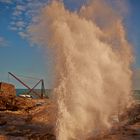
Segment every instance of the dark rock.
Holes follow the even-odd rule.
[[[7,135],[18,137],[19,136],[24,136],[24,133],[21,131],[17,131],[19,130],[16,131],[7,133]]]
[[[3,120],[0,120],[0,126],[6,125],[7,121]]]

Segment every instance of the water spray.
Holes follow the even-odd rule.
[[[100,133],[102,130],[111,128],[112,124],[110,119],[112,115],[116,114],[125,110],[131,102],[131,96],[132,86],[131,79],[132,73],[130,67],[133,59],[131,51],[131,46],[126,39],[125,29],[122,23],[122,17],[116,14],[115,10],[111,6],[96,0],[87,5],[81,7],[80,12],[72,12],[65,8],[64,4],[62,2],[54,1],[43,9],[39,16],[39,20],[37,23],[30,26],[29,30],[32,36],[32,40],[40,44],[44,47],[49,47],[53,49],[55,59],[56,85],[54,92],[57,97],[58,109],[58,116],[56,130],[58,140],[84,140],[98,132]]]

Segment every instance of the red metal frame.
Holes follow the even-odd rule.
[[[42,79],[40,80],[39,81],[33,88],[31,88],[26,84],[22,81],[16,76],[10,72],[7,73],[9,74],[13,77],[24,86],[29,89],[29,90],[28,94],[32,92],[34,93],[39,97],[43,98],[41,94],[41,97],[36,91],[35,93],[34,89],[41,81],[42,83]]]

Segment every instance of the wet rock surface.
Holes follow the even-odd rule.
[[[23,104],[19,104],[18,109],[20,105],[20,109],[16,110],[17,111],[8,110],[0,111],[0,140],[56,140],[54,129],[56,120],[56,115],[55,117],[56,111],[56,107],[54,102],[48,99],[40,100],[30,100],[30,106],[29,104],[27,108],[27,105],[29,102],[29,100],[22,99],[22,101],[17,101]],[[110,131],[101,135],[99,135],[95,137],[90,138],[87,140],[140,140],[140,104],[136,104],[138,105],[135,105],[120,116],[119,120],[121,121],[115,125],[114,125]],[[33,101],[33,107],[31,104]]]
[[[54,133],[54,127],[55,117],[54,113],[55,107],[53,102],[52,104],[52,101],[45,99],[43,100],[34,100],[34,106],[29,109],[29,107],[27,110],[26,104],[23,104],[23,101],[25,102],[25,100],[23,100],[22,101],[22,109],[19,109],[15,111],[8,110],[0,111],[0,140],[54,140],[56,139]],[[40,103],[39,105],[37,104]]]
[[[103,133],[102,135],[97,135],[99,136],[92,138],[87,139],[90,140],[140,140],[140,104],[138,103],[139,104],[135,104],[125,112],[119,116],[119,122],[115,124],[114,125],[110,131],[108,132]]]

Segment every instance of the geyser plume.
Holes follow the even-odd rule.
[[[30,26],[29,30],[32,36],[32,40],[40,44],[45,47],[51,47],[54,53],[55,58],[56,72],[57,76],[56,81],[55,95],[57,95],[58,107],[57,134],[57,140],[83,140],[92,135],[98,130],[99,133],[102,129],[111,128],[111,116],[115,113],[123,111],[131,102],[131,74],[130,65],[132,61],[131,48],[125,37],[125,31],[122,22],[122,18],[108,5],[102,1],[94,0],[88,5],[84,6],[77,12],[72,12],[66,9],[62,2],[53,1],[51,4],[42,9],[38,22]]]

